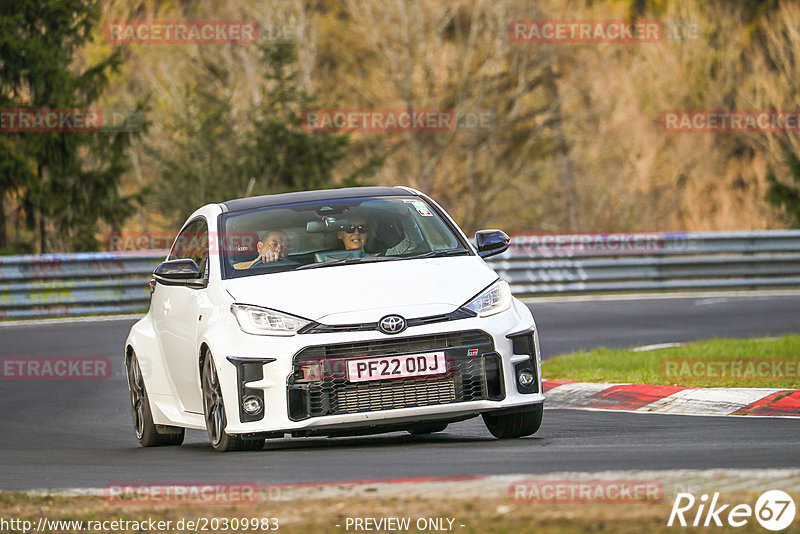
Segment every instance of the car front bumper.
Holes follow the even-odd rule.
[[[392,336],[373,331],[303,334],[287,337],[258,336],[238,332],[232,337],[230,328],[210,335],[207,342],[214,356],[223,392],[228,423],[226,429],[229,434],[278,435],[288,433],[296,435],[321,434],[395,427],[429,421],[450,421],[464,419],[487,411],[519,408],[542,403],[541,364],[538,336],[531,312],[515,298],[510,309],[492,316],[468,318],[417,326]],[[379,355],[381,344],[425,338],[440,338],[466,332],[480,332],[491,340],[492,348],[482,347],[478,359],[488,356],[499,362],[500,373],[496,379],[501,385],[502,395],[483,394],[474,399],[446,401],[394,408],[384,403],[382,409],[319,415],[297,414],[296,402],[290,401],[290,389],[296,388],[297,355],[310,347],[338,346],[355,347],[373,346]],[[253,394],[263,397],[264,411],[253,420],[241,410],[242,399]],[[519,386],[517,376],[520,367],[528,367],[535,376],[535,383],[527,388]],[[242,366],[256,366],[258,373],[243,373]],[[451,349],[453,355],[460,357],[460,348]],[[433,377],[417,384],[432,384]],[[369,390],[379,399],[382,392]],[[381,381],[377,388],[393,381]],[[527,336],[531,343],[519,342]],[[424,394],[411,391],[411,396]],[[399,394],[386,390],[387,395]]]

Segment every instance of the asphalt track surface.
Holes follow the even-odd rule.
[[[445,432],[430,436],[413,436],[403,433],[353,438],[307,438],[268,441],[264,451],[221,454],[213,452],[203,432],[190,431],[182,447],[143,449],[136,442],[130,418],[127,389],[121,364],[121,346],[133,320],[94,321],[0,327],[0,357],[109,356],[115,364],[111,379],[99,381],[0,381],[0,490],[98,488],[120,483],[245,482],[261,484],[389,479],[416,477],[649,469],[779,468],[800,467],[800,419],[678,416],[571,410],[547,410],[541,430],[534,437],[509,441],[494,441],[479,418],[452,425]],[[602,346],[626,346],[717,337],[732,338],[800,333],[800,295],[783,296],[664,299],[533,303],[545,357],[572,350]]]

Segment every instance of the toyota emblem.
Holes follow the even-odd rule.
[[[386,334],[396,334],[402,332],[406,327],[406,320],[402,316],[396,315],[389,315],[384,317],[379,321],[378,326],[380,331]]]

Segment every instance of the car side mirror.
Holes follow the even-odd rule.
[[[510,238],[505,232],[498,230],[482,230],[475,233],[478,254],[480,257],[485,258],[502,253],[508,249],[510,242]]]
[[[191,287],[206,287],[207,282],[204,278],[203,273],[197,264],[193,259],[177,259],[166,261],[158,265],[153,272],[154,278],[157,282],[166,285],[185,285]]]

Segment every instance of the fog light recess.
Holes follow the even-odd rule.
[[[251,395],[244,398],[242,404],[243,411],[247,414],[252,416],[261,413],[263,409],[263,401],[259,398],[255,396]]]
[[[518,381],[520,385],[524,388],[528,388],[533,385],[536,379],[535,376],[530,369],[525,368],[518,371]]]

